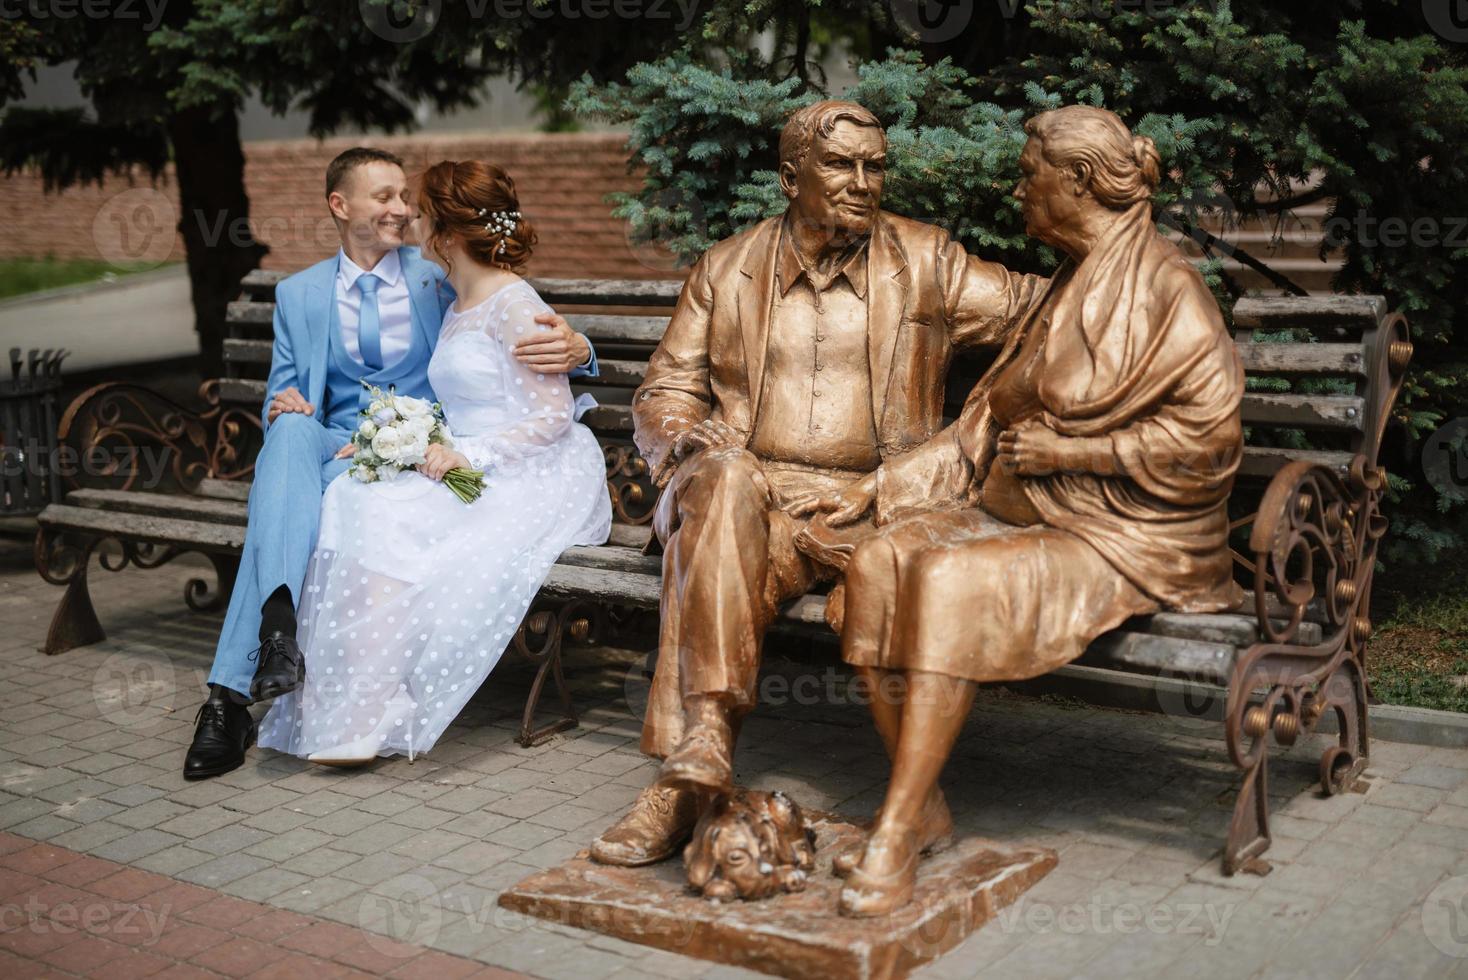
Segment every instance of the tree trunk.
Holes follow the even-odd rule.
[[[227,304],[237,297],[242,276],[258,266],[269,247],[255,241],[249,223],[249,202],[244,183],[244,158],[237,116],[231,107],[197,107],[179,111],[168,119],[168,134],[172,146],[180,200],[179,231],[184,239],[196,328],[201,346],[200,369],[205,379],[223,374],[222,348]]]

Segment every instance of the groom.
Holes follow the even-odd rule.
[[[240,767],[257,728],[245,705],[291,692],[304,676],[305,664],[296,640],[295,611],[316,537],[324,488],[350,465],[340,454],[356,429],[358,411],[370,397],[361,382],[432,400],[427,371],[445,311],[455,298],[440,267],[402,243],[414,209],[401,160],[389,152],[357,147],[339,154],[326,169],[326,200],[343,244],[338,254],[282,281],[276,291],[273,352],[265,405],[265,440],[256,462],[242,556],[209,680],[210,695],[196,717],[196,731],[183,766],[185,779],[209,778]],[[595,375],[598,369],[588,341],[550,314],[536,318],[549,328],[517,344],[516,357],[543,372]]]

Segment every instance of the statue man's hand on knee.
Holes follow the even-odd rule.
[[[712,419],[705,419],[679,435],[671,447],[670,451],[674,458],[681,461],[699,451],[724,445],[741,446],[746,442],[745,437],[727,423]]]

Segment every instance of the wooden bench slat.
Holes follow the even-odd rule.
[[[1313,331],[1332,327],[1360,331],[1375,328],[1387,312],[1385,299],[1380,296],[1340,295],[1314,295],[1310,296],[1244,296],[1234,305],[1233,318],[1236,328],[1265,330],[1308,329]]]
[[[584,334],[594,343],[626,343],[656,345],[661,339],[668,323],[668,317],[601,314],[588,314],[572,313],[565,317],[574,331]]]
[[[1287,464],[1296,461],[1307,461],[1330,469],[1343,476],[1349,473],[1350,464],[1354,457],[1353,453],[1345,451],[1292,449],[1286,448],[1246,446],[1239,471],[1240,475],[1255,478],[1270,478]]]
[[[220,378],[219,383],[219,396],[222,402],[229,404],[237,404],[252,403],[258,407],[263,403],[266,390],[266,381],[262,379],[232,378]]]
[[[1242,475],[1265,478],[1271,476],[1289,462],[1296,460],[1306,460],[1330,467],[1341,473],[1347,472],[1354,454],[1343,451],[1319,450],[1303,450],[1247,446],[1240,471]],[[580,420],[596,432],[623,435],[634,431],[632,409],[629,405],[605,404],[589,410]],[[262,403],[265,393],[265,381],[257,379],[220,379],[220,399],[231,404]],[[1266,425],[1306,424],[1298,421],[1286,423],[1276,413]],[[1331,428],[1360,428],[1355,420],[1343,419],[1352,425],[1336,424]],[[1336,396],[1291,396],[1275,395],[1270,398],[1331,397]],[[1260,424],[1259,420],[1245,415],[1246,424]],[[1340,396],[1359,406],[1360,400],[1351,396]],[[1340,406],[1336,406],[1336,414],[1343,414]]]
[[[1258,622],[1252,614],[1230,613],[1193,614],[1164,612],[1136,618],[1123,627],[1134,632],[1242,646],[1247,646],[1259,640]],[[1302,624],[1300,642],[1309,644],[1318,643],[1321,637],[1320,625],[1314,623]],[[1286,624],[1280,620],[1275,627],[1281,628]]]
[[[661,602],[661,581],[659,576],[623,571],[611,571],[603,569],[561,564],[555,564],[551,569],[541,591],[554,596],[585,598],[606,603],[644,608],[656,608]]]
[[[247,500],[251,485],[250,481],[244,480],[235,481],[212,478],[206,478],[201,480],[195,490],[196,495],[212,498],[243,501]]]
[[[578,279],[535,277],[527,281],[543,296],[555,296],[560,302],[571,304],[631,306],[674,305],[682,287],[682,279],[625,280]],[[271,295],[278,283],[292,274],[281,270],[256,269],[247,273],[242,280],[242,288],[248,293]]]
[[[110,536],[114,535],[128,540],[185,546],[208,553],[237,554],[243,547],[245,528],[240,525],[124,513],[52,503],[38,517],[38,522],[44,527]]]
[[[1252,425],[1359,431],[1363,426],[1364,399],[1354,395],[1335,395],[1251,392],[1243,395],[1242,416],[1245,425]]]
[[[269,340],[257,340],[228,338],[223,341],[223,360],[230,363],[268,365],[271,363],[273,343]]]
[[[608,544],[597,546],[581,546],[569,548],[558,558],[558,563],[601,570],[631,572],[661,576],[661,559],[657,556],[643,554],[636,548]]]
[[[658,316],[572,313],[565,317],[573,329],[584,334],[595,343],[629,343],[653,345],[659,342],[668,324],[668,317]],[[273,325],[274,303],[254,300],[235,300],[227,305],[226,322],[235,325],[265,327]]]
[[[64,502],[68,505],[111,512],[187,519],[210,520],[244,526],[248,515],[247,503],[242,500],[220,499],[188,494],[92,489],[82,489],[68,493]]]
[[[610,359],[598,359],[599,374],[596,378],[576,378],[577,384],[635,387],[641,383],[646,371],[646,361]],[[235,339],[231,338],[223,341],[223,357],[226,362],[235,364],[270,365],[273,345],[270,340]]]
[[[1152,674],[1166,674],[1215,683],[1227,682],[1238,650],[1230,644],[1134,632],[1120,629],[1103,635],[1093,642],[1080,659],[1081,664]]]
[[[635,280],[566,279],[532,277],[527,281],[549,305],[658,306],[674,306],[683,286],[683,281],[661,279]]]
[[[1271,343],[1237,342],[1236,346],[1246,371],[1251,374],[1326,375],[1338,375],[1343,374],[1364,376],[1366,369],[1366,357],[1361,345],[1341,343]]]

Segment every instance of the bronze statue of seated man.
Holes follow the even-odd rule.
[[[794,112],[781,134],[779,176],[789,210],[713,246],[694,266],[634,401],[635,440],[662,491],[653,525],[664,552],[659,653],[641,741],[643,751],[664,760],[659,778],[590,849],[596,861],[621,865],[651,864],[673,854],[693,830],[702,796],[731,789],[734,744],[741,719],[754,707],[764,633],[781,604],[838,572],[793,545],[819,500],[841,492],[931,439],[942,427],[943,382],[957,345],[1001,345],[1022,312],[1032,307],[1045,282],[969,256],[941,229],[880,211],[887,138],[876,117],[853,103],[821,102]],[[945,836],[951,823],[939,797],[931,803],[935,837]],[[855,522],[840,533],[852,539],[871,529],[870,522]]]

